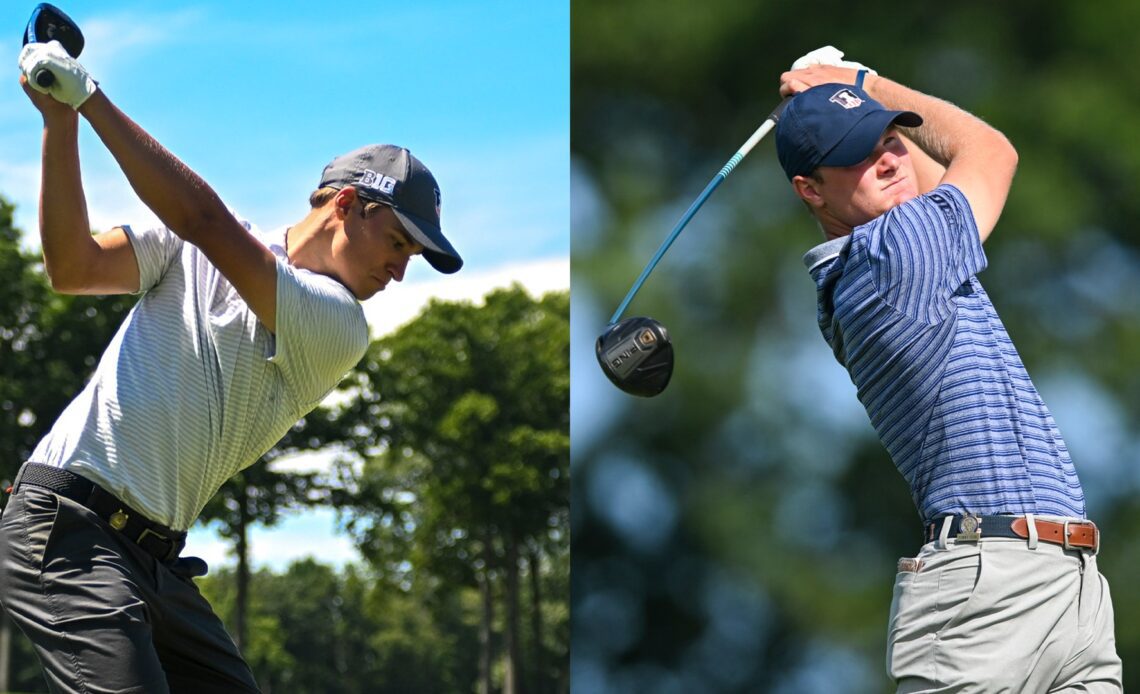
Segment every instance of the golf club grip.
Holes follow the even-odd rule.
[[[34,76],[35,81],[41,88],[49,88],[54,82],[54,77],[53,73],[46,69],[40,69]]]
[[[775,127],[784,110],[793,98],[790,96],[784,98],[740,149],[741,159],[749,153],[755,145]]]
[[[785,97],[749,138],[712,179],[697,199],[693,202],[643,270],[611,318],[609,324],[616,324],[627,307],[641,287],[645,280],[683,229],[711,194],[739,163],[775,126],[792,97]]]

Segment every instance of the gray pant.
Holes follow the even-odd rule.
[[[918,692],[1038,693],[1089,692],[1112,694],[1122,692],[1122,666],[1115,647],[1112,605],[1108,585],[1097,569],[1095,554],[1088,550],[1066,550],[1058,545],[1041,542],[1031,549],[1025,540],[994,538],[973,542],[948,541],[942,549],[934,542],[925,545],[917,557],[901,561],[895,584],[888,640],[887,666],[900,694]]]
[[[121,535],[85,507],[34,486],[22,486],[10,500],[0,519],[0,596],[4,609],[34,645],[52,692],[134,692],[152,694],[170,692],[258,692],[253,676],[222,624],[190,578],[182,577]]]

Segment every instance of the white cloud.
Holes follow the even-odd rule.
[[[274,472],[283,473],[306,473],[310,472],[327,473],[331,470],[333,464],[338,457],[345,454],[344,449],[334,446],[315,451],[292,454],[276,459],[269,466]]]
[[[547,292],[568,289],[570,285],[570,259],[566,257],[523,262],[472,273],[465,271],[449,276],[437,275],[435,280],[390,284],[386,290],[363,304],[366,316],[374,337],[386,335],[415,318],[431,299],[436,298],[447,301],[471,301],[477,303],[489,292],[497,288],[506,288],[517,282],[533,295],[538,297]]]

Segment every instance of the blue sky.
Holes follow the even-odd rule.
[[[411,318],[429,298],[476,299],[495,287],[519,281],[536,293],[569,287],[569,3],[420,1],[343,4],[303,2],[138,2],[102,0],[56,3],[80,25],[88,42],[80,59],[107,94],[125,112],[210,183],[233,209],[266,230],[301,220],[322,168],[332,157],[368,143],[389,142],[405,146],[430,167],[441,185],[443,231],[466,260],[459,275],[443,278],[423,262],[412,262],[404,281],[364,304],[375,335]],[[16,224],[35,240],[41,121],[19,88],[16,64],[22,32],[35,3],[0,3],[0,55],[11,61],[0,86],[0,194],[17,205]],[[95,229],[153,220],[89,128],[81,130],[80,151],[91,223]],[[255,538],[255,559],[277,568],[305,547],[321,547],[340,561],[352,557],[345,543],[331,536],[331,515],[311,513],[289,520],[281,530]],[[190,549],[220,562],[222,549],[210,532],[196,532]]]

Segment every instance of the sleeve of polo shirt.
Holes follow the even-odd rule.
[[[140,275],[140,286],[136,293],[146,292],[157,285],[183,249],[184,241],[170,230],[161,226],[136,232],[130,225],[125,224],[120,226],[126,234],[134,252]]]
[[[987,262],[969,203],[961,191],[951,185],[941,185],[933,190],[891,210],[873,224],[867,239],[867,249],[877,292],[895,309],[918,320],[930,323],[945,319],[951,311],[953,297],[968,281],[986,267]]]
[[[320,401],[363,356],[369,343],[368,329],[361,306],[349,290],[330,278],[296,268],[278,259],[277,266],[276,349],[272,360],[281,371],[294,402],[302,408],[308,408]]]

